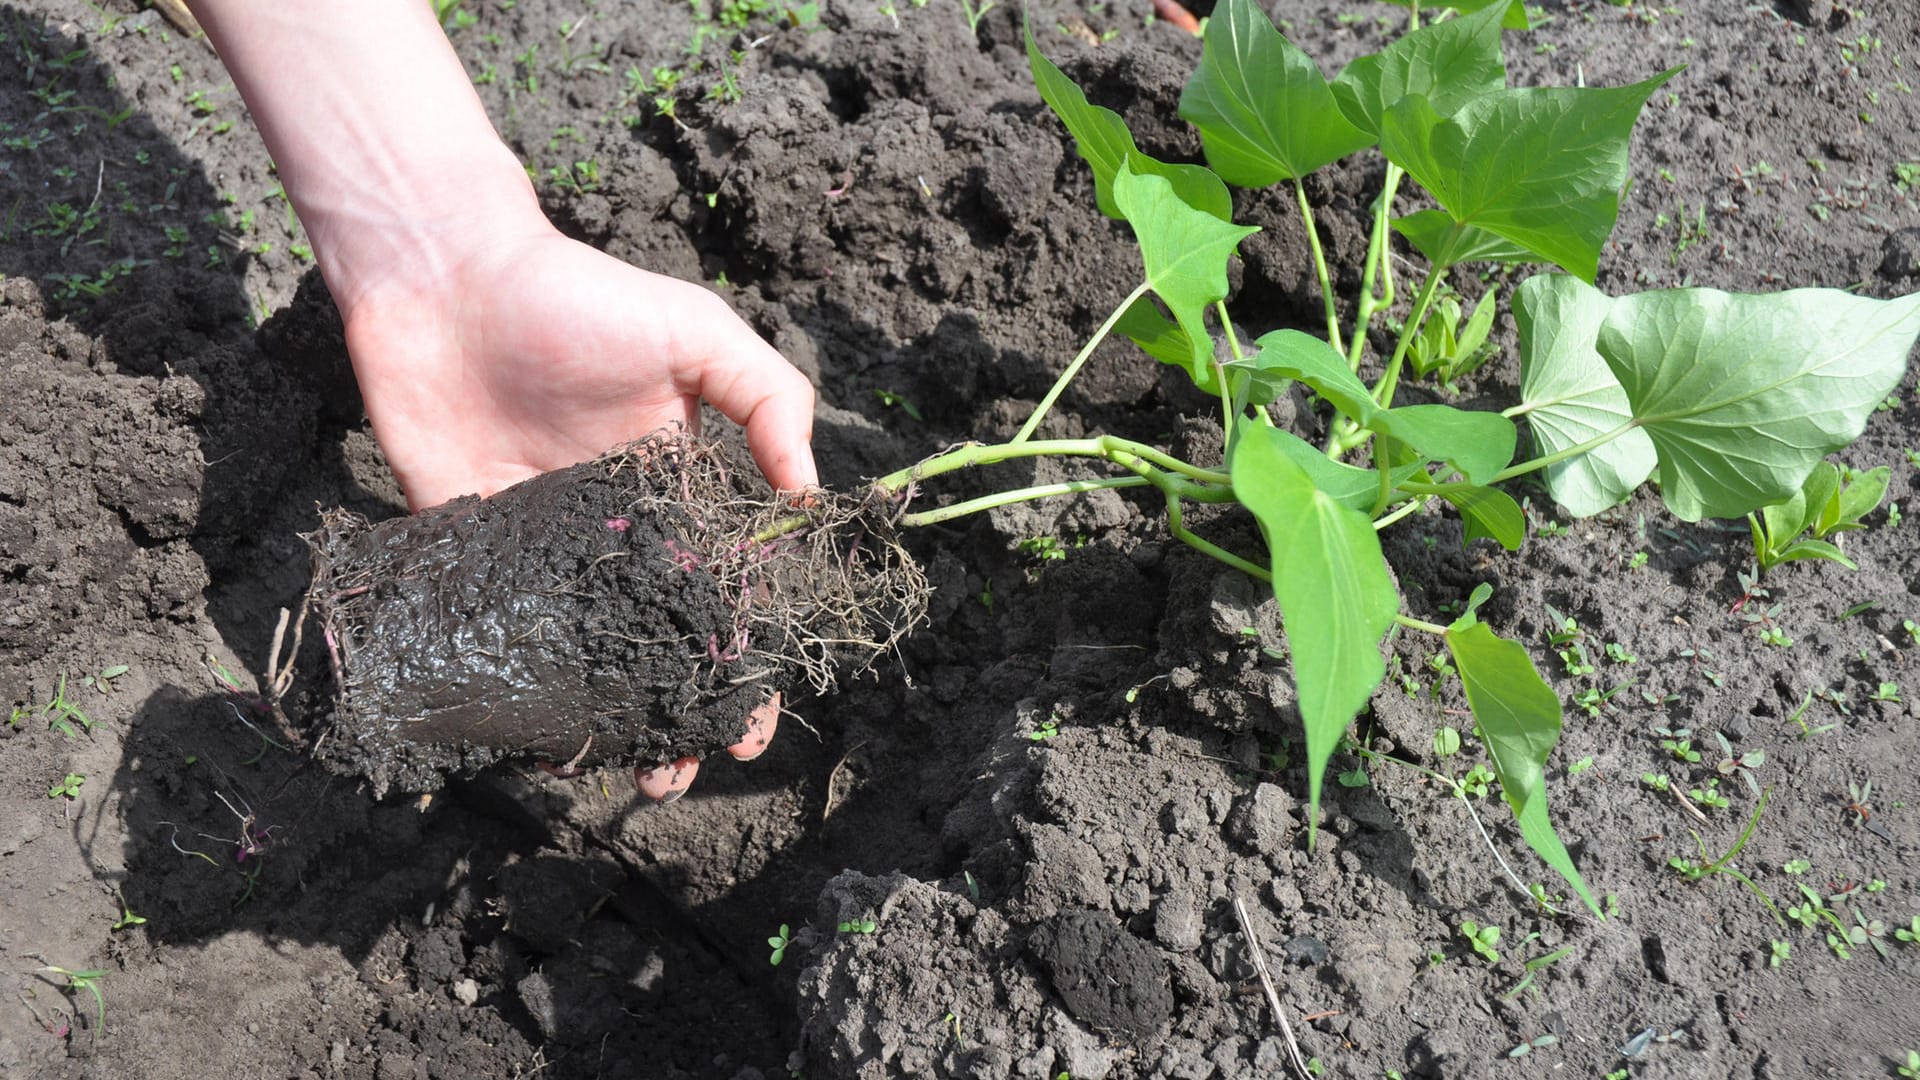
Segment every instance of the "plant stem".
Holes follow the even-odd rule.
[[[1360,366],[1373,316],[1380,311],[1392,307],[1395,294],[1390,265],[1389,222],[1391,207],[1404,171],[1390,162],[1387,166],[1385,182],[1374,207],[1374,217],[1350,346],[1347,351],[1350,368],[1357,372]],[[1376,280],[1381,286],[1379,293],[1375,292]]]
[[[1024,443],[1030,438],[1058,398],[1126,310],[1149,291],[1150,283],[1144,282],[1125,297],[1086,343],[1055,382],[1031,415],[1011,441],[1015,444]]]
[[[1022,458],[1044,456],[1069,456],[1098,457],[1126,466],[1129,459],[1138,459],[1205,484],[1228,487],[1231,481],[1225,472],[1200,468],[1146,445],[1103,434],[1093,438],[1030,441],[999,444],[963,444],[873,481],[874,487],[887,494],[894,494],[919,481],[966,468]]]
[[[1264,583],[1272,583],[1271,572],[1200,537],[1186,528],[1183,522],[1183,513],[1179,495],[1172,490],[1163,488],[1166,499],[1169,528],[1171,535],[1199,551],[1243,572]]]
[[[1412,340],[1418,335],[1428,309],[1449,267],[1443,265],[1432,269],[1416,297],[1412,310],[1399,338],[1386,370],[1374,392],[1375,401],[1383,408],[1391,408],[1398,381]]]
[[[1300,179],[1294,178],[1294,187],[1314,262],[1315,270],[1321,289],[1328,328],[1328,340],[1336,352],[1345,353],[1340,332],[1338,313],[1329,272],[1311,208]]]
[[[939,523],[1001,506],[1053,496],[1096,490],[1145,486],[1153,483],[1149,477],[1138,475],[1069,481],[1001,492],[925,511],[903,515],[898,522],[904,527],[920,527]]]
[[[1373,520],[1373,526],[1376,531],[1380,531],[1394,524],[1425,506],[1428,501],[1427,497],[1423,496],[1408,501],[1390,513]]]
[[[1400,625],[1432,634],[1443,636],[1448,633],[1448,628],[1442,625],[1417,619],[1397,612],[1394,616],[1394,621]]]
[[[1625,434],[1639,426],[1641,420],[1634,418],[1594,438],[1548,455],[1512,466],[1495,475],[1491,482],[1496,483],[1511,479],[1588,453]]]

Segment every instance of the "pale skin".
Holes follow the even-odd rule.
[[[701,399],[744,427],[756,461],[774,487],[796,492],[818,484],[810,443],[814,393],[810,383],[712,293],[697,285],[646,272],[565,237],[546,220],[522,165],[500,139],[425,0],[191,0],[190,5],[229,70],[268,146],[344,321],[349,351],[373,430],[411,506],[418,509],[464,494],[487,495],[538,473],[574,464],[672,423],[695,428]],[[670,802],[691,785],[699,762],[684,758],[635,772],[641,793]],[[745,737],[728,750],[739,761],[758,757],[772,738],[779,713],[778,695],[749,716]]]

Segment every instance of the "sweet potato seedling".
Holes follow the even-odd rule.
[[[1161,497],[1173,537],[1270,585],[1281,608],[1305,732],[1312,828],[1330,756],[1386,674],[1381,641],[1394,626],[1442,638],[1523,838],[1600,913],[1549,819],[1543,765],[1560,734],[1562,705],[1521,644],[1501,637],[1469,611],[1445,625],[1406,613],[1377,534],[1442,502],[1460,514],[1466,538],[1519,548],[1527,530],[1522,506],[1499,485],[1536,473],[1562,508],[1578,517],[1606,511],[1657,474],[1661,499],[1683,521],[1752,515],[1801,497],[1812,475],[1838,475],[1825,457],[1850,444],[1901,378],[1920,327],[1920,294],[1887,302],[1822,288],[1753,296],[1686,287],[1612,297],[1592,285],[1628,179],[1628,142],[1642,106],[1679,68],[1621,87],[1507,87],[1502,23],[1524,23],[1521,5],[1505,3],[1423,26],[1416,7],[1406,35],[1327,80],[1251,0],[1224,0],[1207,22],[1202,60],[1184,90],[1178,112],[1198,129],[1208,165],[1162,162],[1139,150],[1120,115],[1096,105],[1026,37],[1035,83],[1091,168],[1097,208],[1132,228],[1142,275],[1074,357],[1008,442],[957,446],[875,482],[881,496],[898,498],[947,473],[1032,456],[1080,457],[1107,462],[1118,474],[1026,487],[908,512],[901,525],[927,525],[1014,502],[1099,489],[1150,488]],[[1043,438],[1048,413],[1105,340],[1119,335],[1219,400],[1225,461],[1200,464],[1118,435]],[[1518,402],[1499,414],[1394,400],[1411,359],[1438,364],[1449,334],[1426,326],[1453,268],[1480,263],[1546,263],[1562,271],[1525,278],[1512,295],[1522,374]],[[1244,342],[1227,310],[1229,261],[1253,228],[1233,223],[1230,187],[1285,186],[1302,215],[1323,300],[1324,334],[1283,327]],[[1387,159],[1357,296],[1337,297],[1301,180],[1320,167],[1374,148]],[[1265,554],[1228,551],[1186,525],[1189,505],[1237,503],[1253,514],[1267,543]],[[1265,406],[1298,381],[1332,411],[1321,446],[1276,425]],[[1869,482],[1850,500],[1821,498],[1814,527],[1859,522]],[[1414,297],[1387,353],[1370,354],[1374,320],[1390,317],[1402,287]],[[1419,280],[1398,283],[1388,241],[1396,233],[1428,260]],[[1437,205],[1397,216],[1400,188],[1417,183]],[[1535,455],[1513,463],[1523,420]]]

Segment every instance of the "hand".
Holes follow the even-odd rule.
[[[814,393],[808,381],[739,319],[718,296],[702,287],[643,271],[563,236],[542,221],[504,237],[495,232],[473,251],[432,259],[436,273],[360,294],[345,310],[347,341],[373,429],[406,496],[415,509],[468,493],[489,494],[540,472],[572,465],[672,423],[696,429],[701,398],[744,427],[756,462],[776,489],[799,490],[818,483],[809,445]]]
[[[700,763],[695,758],[686,757],[648,769],[635,769],[635,779],[641,793],[660,802],[672,802],[682,796],[694,780]],[[741,741],[729,747],[728,752],[735,760],[752,761],[763,753],[774,734],[780,710],[781,696],[777,691],[768,702],[750,713],[745,734]]]

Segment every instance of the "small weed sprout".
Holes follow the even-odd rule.
[[[877,922],[869,917],[853,920],[843,921],[837,924],[837,932],[845,934],[853,934],[870,935],[876,932]]]
[[[1489,963],[1499,963],[1500,955],[1496,947],[1501,937],[1500,927],[1493,925],[1482,926],[1472,920],[1463,920],[1458,926],[1457,931],[1460,936],[1466,939],[1472,950],[1481,956]]]
[[[112,925],[110,929],[115,932],[146,924],[149,920],[133,912],[125,899],[124,894],[117,885],[114,889],[114,894],[122,909],[121,915]]]
[[[63,779],[49,788],[47,795],[48,799],[60,798],[73,799],[77,798],[81,787],[85,780],[85,775],[68,772]]]
[[[1908,1080],[1920,1080],[1920,1051],[1909,1049],[1905,1055],[1905,1064],[1897,1066],[1897,1075]]]
[[[1770,969],[1778,969],[1784,965],[1790,957],[1791,951],[1791,944],[1788,940],[1774,939],[1770,941],[1770,954],[1768,958],[1768,965]]]
[[[778,966],[782,961],[791,942],[791,934],[789,925],[784,923],[779,926],[777,933],[767,939],[767,943],[771,950],[770,959],[770,966]]]
[[[1758,749],[1736,753],[1724,734],[1715,731],[1715,737],[1721,748],[1723,756],[1714,768],[1723,777],[1738,775],[1751,793],[1758,797],[1760,789],[1751,771],[1765,763],[1765,753]]]
[[[96,1004],[96,1034],[105,1031],[104,1016],[104,997],[97,981],[106,975],[105,969],[73,970],[57,966],[50,965],[37,969],[42,973],[61,976],[65,981],[62,989],[71,996],[84,989],[91,994]]]

